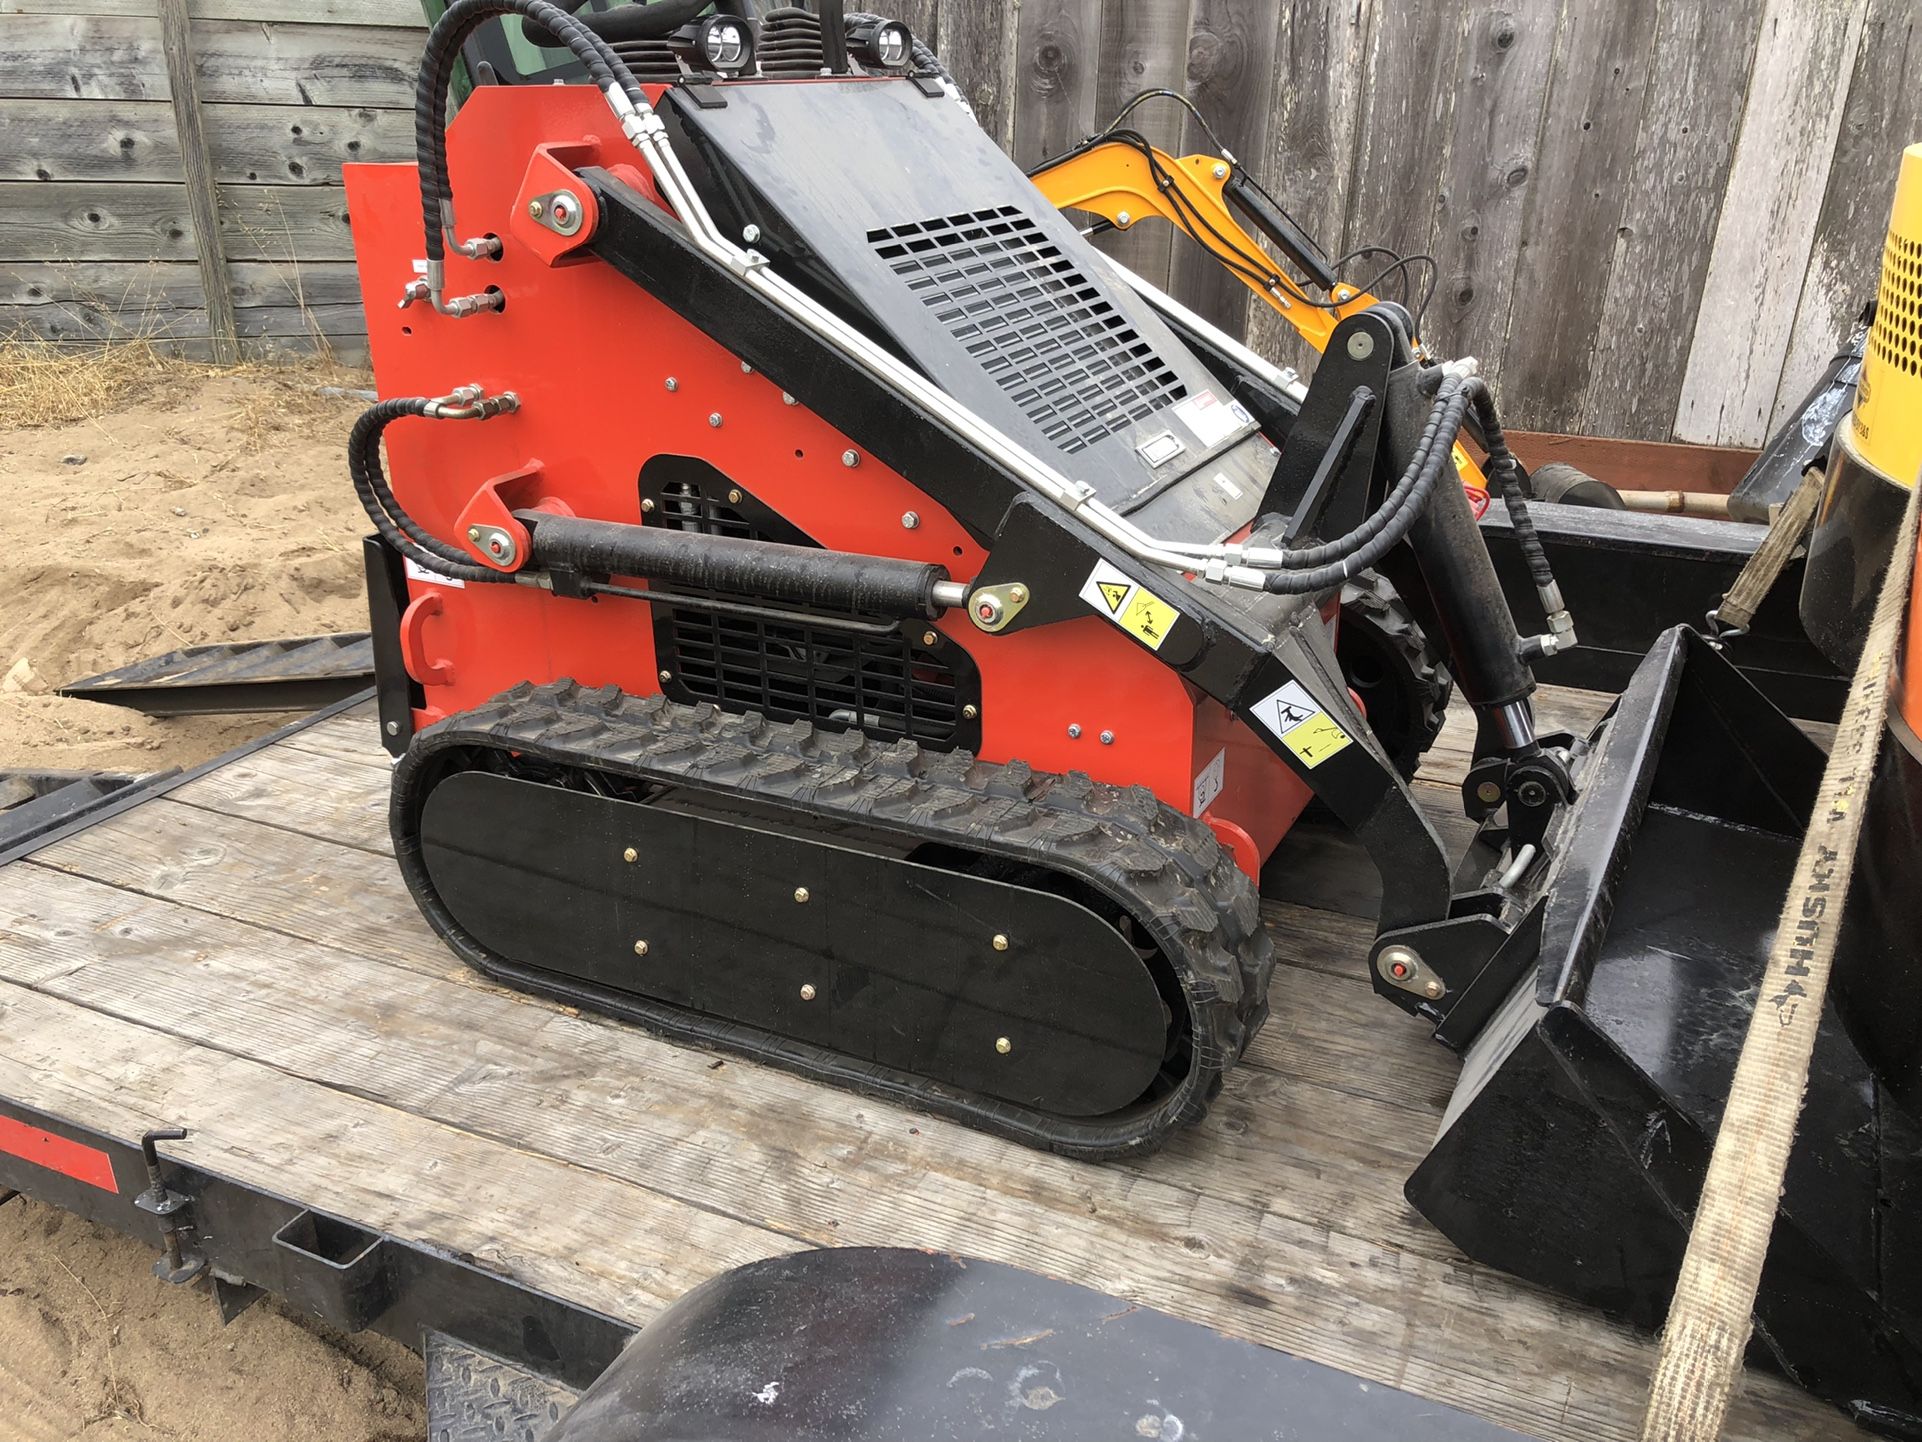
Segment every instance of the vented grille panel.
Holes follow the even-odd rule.
[[[1922,374],[1922,240],[1912,240],[1890,233],[1887,239],[1875,319],[1869,342],[1880,359],[1912,375]]]
[[[677,480],[667,482],[661,487],[660,523],[681,530],[712,535],[754,539],[770,539],[756,533],[755,529],[736,509],[704,493],[704,488],[697,483]]]
[[[962,720],[961,682],[944,659],[900,631],[874,635],[788,620],[659,605],[656,641],[660,662],[682,694],[733,711],[756,710],[775,720],[806,720],[831,729],[859,729],[876,738],[942,742],[954,740]],[[661,486],[655,523],[705,534],[793,542],[799,536],[766,536],[741,512],[698,482],[672,479]],[[716,593],[716,600],[753,605],[753,598]]]
[[[1015,403],[1062,451],[1077,452],[1185,397],[1187,391],[1173,371],[1078,267],[1017,207],[998,207],[868,232],[868,242]]]
[[[784,621],[676,609],[671,613],[672,669],[687,693],[730,710],[754,710],[779,720],[806,719],[831,728],[859,729],[874,736],[932,741],[951,740],[960,720],[960,705],[955,677],[950,669],[897,634],[875,636]]]

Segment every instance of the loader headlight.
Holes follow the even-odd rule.
[[[672,37],[673,47],[683,60],[692,66],[729,76],[739,75],[753,68],[754,40],[748,22],[734,16],[712,15],[682,28]]]
[[[857,28],[849,34],[849,48],[865,68],[895,70],[906,68],[912,60],[912,36],[908,27],[899,21],[882,21]]]

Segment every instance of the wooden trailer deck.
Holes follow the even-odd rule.
[[[685,1048],[489,984],[456,962],[418,916],[391,862],[386,826],[388,768],[366,704],[299,730],[0,868],[0,1093],[122,1137],[167,1124],[192,1129],[172,1154],[402,1237],[465,1253],[530,1285],[637,1322],[720,1269],[791,1249],[848,1244],[920,1246],[991,1258],[1072,1280],[1476,1412],[1542,1438],[1635,1438],[1655,1353],[1651,1340],[1464,1260],[1403,1201],[1401,1185],[1435,1130],[1457,1063],[1415,1022],[1373,996],[1362,969],[1369,925],[1337,911],[1358,883],[1337,852],[1302,855],[1300,903],[1269,907],[1279,954],[1269,1022],[1204,1125],[1137,1165],[1072,1163],[746,1062]],[[1773,1439],[1859,1436],[1842,1417],[1771,1376],[1750,1376],[1727,1435]],[[1467,738],[1451,727],[1421,785],[1447,835],[1463,834],[1455,792]],[[1545,721],[1586,726],[1606,698],[1566,691],[1545,697]]]

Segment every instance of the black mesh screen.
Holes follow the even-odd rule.
[[[1078,267],[1017,207],[1000,207],[870,231],[868,242],[1015,403],[1062,451],[1077,452],[1185,397],[1187,391],[1175,373]]]
[[[797,620],[657,604],[656,644],[661,667],[671,673],[670,690],[735,711],[757,711],[775,720],[807,720],[830,729],[859,729],[876,738],[951,742],[963,726],[961,682],[954,668],[934,649],[921,644],[913,627],[873,634]],[[771,536],[726,501],[726,489],[696,479],[669,479],[660,484],[654,523],[707,534],[807,544],[797,531]],[[752,606],[755,598],[714,592],[716,601]]]

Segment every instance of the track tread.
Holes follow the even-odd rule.
[[[966,751],[927,752],[911,741],[883,742],[794,722],[562,681],[521,685],[418,734],[396,770],[392,818],[396,847],[410,886],[428,919],[468,961],[498,974],[431,898],[414,825],[435,773],[434,759],[463,748],[494,749],[556,765],[650,781],[700,785],[876,825],[921,840],[948,843],[1065,872],[1117,901],[1145,927],[1174,968],[1190,1008],[1193,1054],[1189,1077],[1167,1099],[1131,1125],[1063,1121],[1037,1126],[1006,1114],[1020,1110],[981,1097],[972,1104],[931,1082],[915,1094],[840,1074],[835,1079],[935,1109],[1064,1154],[1095,1157],[1149,1151],[1178,1127],[1198,1121],[1265,1017],[1274,950],[1260,922],[1256,889],[1205,824],[1160,802],[1148,789],[1095,783],[1083,773],[1040,773],[1024,762],[984,763]]]

